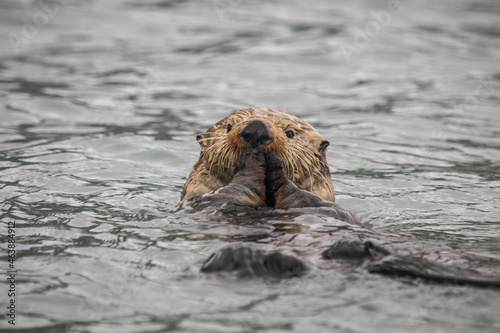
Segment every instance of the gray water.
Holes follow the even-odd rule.
[[[479,266],[500,267],[500,129],[500,2],[492,0],[401,1],[395,12],[391,1],[252,1],[226,0],[204,1],[67,1],[51,2],[0,0],[0,184],[2,285],[0,307],[7,312],[7,225],[15,220],[16,262],[16,326],[10,325],[2,314],[1,331],[56,332],[499,332],[500,291],[466,286],[445,286],[414,279],[364,275],[332,270],[280,282],[249,281],[238,282],[202,275],[198,270],[211,253],[225,243],[220,239],[237,228],[239,233],[252,233],[254,227],[205,222],[174,214],[183,184],[200,150],[193,138],[233,110],[256,106],[282,109],[309,121],[331,144],[328,155],[339,205],[357,213],[366,228],[448,246],[480,257]]]

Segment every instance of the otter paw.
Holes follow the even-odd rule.
[[[270,171],[277,171],[279,174],[281,170],[286,178],[286,176],[284,173],[284,167],[282,162],[275,152],[271,151],[272,152],[267,153],[265,157],[267,165],[267,169]]]
[[[350,260],[357,263],[367,260],[379,260],[392,254],[391,251],[371,241],[362,241],[358,239],[344,239],[334,244],[327,250],[322,253],[324,259],[333,259]]]
[[[254,148],[248,149],[244,151],[241,157],[236,164],[235,173],[236,173],[244,169],[251,168],[264,168],[266,164],[266,160],[264,155],[259,149]]]
[[[205,273],[217,273],[231,276],[242,279],[256,278],[271,279],[278,279],[296,277],[305,274],[308,270],[307,266],[297,258],[275,251],[269,252],[244,246],[232,246],[223,249],[213,254],[202,267],[201,271]]]
[[[274,152],[270,152],[265,156],[266,160],[266,179],[265,183],[266,189],[266,204],[271,207],[275,207],[276,203],[278,200],[277,196],[279,192],[285,184],[289,181],[285,173],[284,167],[282,162]]]

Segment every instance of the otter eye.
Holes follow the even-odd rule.
[[[231,130],[233,126],[231,125],[233,124],[228,124],[227,127],[227,132],[228,134]]]
[[[294,136],[294,132],[290,130],[289,130],[285,132],[286,136],[290,139],[292,139]]]
[[[319,152],[322,153],[323,153],[330,144],[328,141],[324,140],[323,140],[320,145],[319,148]]]

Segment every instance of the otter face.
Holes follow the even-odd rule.
[[[335,198],[330,172],[326,159],[326,149],[329,145],[313,127],[304,121],[284,111],[264,108],[252,108],[236,111],[219,121],[202,135],[196,136],[201,148],[200,158],[193,168],[184,187],[182,200],[188,200],[193,197],[209,192],[226,185],[232,180],[236,163],[241,157],[243,152],[249,148],[257,148],[266,154],[272,151],[282,160],[288,178],[300,188],[319,195],[325,199],[333,202]]]

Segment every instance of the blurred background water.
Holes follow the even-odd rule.
[[[339,204],[358,214],[366,227],[453,246],[499,263],[500,149],[500,2],[492,0],[402,1],[253,1],[231,0],[197,1],[177,0],[57,1],[1,0],[0,7],[0,194],[2,253],[2,273],[7,269],[7,222],[16,221],[17,317],[13,328],[2,315],[1,331],[46,332],[286,332],[499,332],[500,291],[467,287],[448,287],[420,281],[367,275],[356,279],[341,271],[280,282],[230,282],[200,275],[201,264],[222,242],[206,235],[206,225],[172,213],[180,199],[181,188],[200,151],[194,137],[235,109],[257,106],[284,109],[312,123],[331,144],[328,154]],[[5,313],[7,282],[2,277],[0,304]],[[225,225],[211,229],[212,234],[228,232]]]

